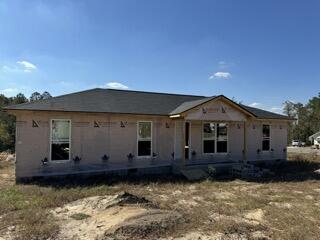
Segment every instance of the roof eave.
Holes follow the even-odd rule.
[[[259,117],[255,119],[263,121],[274,120],[278,120],[291,122],[296,120],[297,119],[285,118],[275,118],[277,117],[271,118],[259,118]]]

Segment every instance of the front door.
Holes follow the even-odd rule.
[[[185,159],[189,159],[190,155],[190,122],[185,122],[185,145],[184,149],[185,149],[184,155]]]

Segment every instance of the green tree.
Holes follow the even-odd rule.
[[[288,141],[290,142],[294,139],[303,141],[308,142],[308,137],[314,133],[320,131],[320,92],[317,97],[314,97],[309,100],[307,104],[295,103],[288,101],[284,102],[284,113],[288,116],[293,117],[297,120],[289,125],[288,134]]]
[[[47,99],[52,98],[51,94],[49,92],[45,91],[44,91],[41,96],[41,99]]]
[[[15,136],[15,117],[3,111],[3,107],[14,104],[19,104],[27,102],[28,100],[21,92],[14,97],[7,98],[6,96],[2,95],[0,95],[0,151],[9,150],[14,150]]]
[[[35,92],[31,94],[30,99],[29,97],[30,102],[37,101],[42,99],[42,95],[38,92]]]

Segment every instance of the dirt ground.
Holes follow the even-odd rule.
[[[292,154],[310,154],[319,155],[320,157],[320,150],[318,149],[313,148],[309,147],[294,147],[290,146],[287,148],[289,153]]]
[[[153,177],[117,179],[98,178],[81,180],[77,179],[57,180],[49,182],[36,182],[23,185],[14,183],[14,165],[12,161],[0,161],[0,239],[104,239],[108,240],[115,239],[207,240],[216,239],[319,239],[320,233],[320,170],[320,156],[312,151],[301,153],[288,149],[289,161],[277,168],[273,169],[274,175],[267,178],[248,181],[239,179],[207,179],[202,181],[190,182],[183,179],[170,177]]]

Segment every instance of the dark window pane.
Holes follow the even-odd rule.
[[[227,124],[225,123],[221,123],[217,124],[217,134],[218,138],[220,136],[227,136]]]
[[[263,137],[270,137],[270,125],[263,125]]]
[[[142,139],[151,138],[151,122],[139,122],[139,129],[138,134],[139,132],[139,138]]]
[[[263,140],[262,143],[262,150],[265,151],[269,151],[270,149],[270,140]]]
[[[227,151],[227,141],[218,141],[217,144],[217,152],[220,153],[226,153]]]
[[[217,124],[217,141],[227,141],[227,124],[225,123],[221,123]]]
[[[151,141],[139,141],[138,144],[138,156],[151,156]]]
[[[52,141],[57,142],[67,142],[69,141],[70,129],[70,120],[52,120],[52,130],[51,134],[52,138]]]
[[[203,145],[203,149],[204,153],[214,153],[215,151],[215,141],[213,140],[204,140],[203,143],[204,147]]]
[[[204,123],[203,126],[203,137],[206,138],[214,138],[215,136],[215,127],[214,123]]]
[[[57,144],[53,143],[52,145],[51,160],[69,160],[69,143],[64,143],[60,144],[56,143]]]

